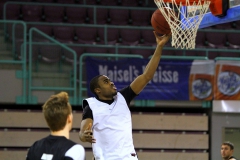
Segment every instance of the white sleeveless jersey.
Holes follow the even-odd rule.
[[[137,160],[137,156],[133,156],[130,154],[136,154],[133,143],[132,134],[132,123],[130,111],[126,102],[125,98],[118,92],[114,98],[114,102],[110,105],[97,100],[96,98],[90,98],[86,99],[92,111],[93,115],[93,135],[97,142],[92,144],[95,160]]]

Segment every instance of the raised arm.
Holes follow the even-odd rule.
[[[164,46],[168,41],[171,36],[170,34],[168,35],[161,36],[161,37],[157,35],[157,34],[154,30],[154,34],[156,38],[157,45],[154,53],[152,57],[146,67],[143,73],[144,74],[139,75],[130,85],[132,90],[137,94],[139,94],[153,77],[156,70],[159,64],[160,58],[161,58],[162,50]]]

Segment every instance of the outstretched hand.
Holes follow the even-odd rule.
[[[93,143],[97,142],[96,141],[96,139],[94,139],[92,131],[92,123],[89,123],[88,127],[86,129],[85,131],[84,129],[83,136],[85,138],[86,142]]]
[[[171,36],[171,33],[170,33],[166,35],[159,36],[156,31],[153,31],[154,34],[156,38],[157,45],[161,46],[162,47],[167,43]]]

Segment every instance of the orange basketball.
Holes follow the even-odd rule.
[[[158,8],[152,15],[151,20],[151,24],[155,31],[160,34],[169,34],[171,31],[170,27],[164,16],[162,14],[160,10]]]

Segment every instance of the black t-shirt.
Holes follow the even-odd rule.
[[[65,157],[65,153],[72,147],[77,144],[63,136],[57,136],[49,135],[49,136],[40,140],[35,142],[30,148],[27,155],[26,160],[38,160],[42,159],[43,154],[48,154],[53,156],[52,159],[53,160],[72,160],[72,158],[70,157]]]
[[[234,157],[232,155],[229,159],[229,160],[232,159],[238,160]]]
[[[127,104],[129,105],[131,101],[131,99],[132,101],[134,97],[135,99],[136,94],[134,92],[129,85],[128,87],[126,87],[122,89],[119,91],[123,96],[125,99]],[[89,118],[93,119],[93,118],[92,110],[91,109],[86,101],[84,101],[83,106],[83,113],[82,120],[87,119],[85,118]],[[109,105],[114,102],[114,98],[113,100],[102,100],[98,99],[99,101],[109,104]]]

